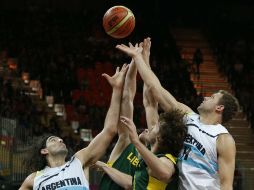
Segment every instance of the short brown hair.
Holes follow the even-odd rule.
[[[177,157],[183,147],[185,136],[186,138],[187,130],[183,118],[184,118],[184,114],[179,110],[174,110],[169,112],[161,113],[159,119],[160,124],[159,129],[160,138],[159,145],[159,149],[157,153],[164,154],[169,153]]]
[[[224,109],[222,115],[222,123],[225,123],[231,120],[232,118],[239,109],[239,105],[238,101],[233,95],[228,92],[224,90],[220,90],[219,93],[221,93],[223,96],[220,98],[219,103],[219,104],[224,105]]]

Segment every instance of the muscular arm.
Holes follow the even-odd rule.
[[[158,110],[158,104],[154,99],[149,90],[144,83],[143,92],[143,104],[145,109],[146,119],[148,130],[152,130],[152,129],[158,122],[159,117]]]
[[[136,80],[137,70],[135,65],[132,60],[129,67],[129,68],[127,72],[124,85],[122,98],[121,105],[121,109],[120,114],[129,118],[133,119],[133,111],[134,109],[133,102],[136,91]],[[110,162],[114,162],[120,155],[123,151],[130,143],[130,141],[128,131],[124,125],[120,122],[118,124],[118,135],[119,137],[117,142],[110,156],[109,160]]]
[[[33,188],[34,179],[36,174],[37,173],[33,173],[29,175],[24,181],[19,189],[20,190],[32,190]]]
[[[154,177],[163,182],[168,183],[175,171],[174,166],[172,162],[166,158],[162,157],[163,158],[159,158],[156,156],[149,150],[140,142],[139,142],[134,143],[134,144],[141,156],[147,165],[149,169],[149,174]]]
[[[130,43],[130,47],[122,44],[121,45],[117,45],[116,48],[124,52],[133,58],[134,61],[137,67],[139,73],[142,79],[147,86],[148,89],[151,89],[152,94],[158,103],[160,104],[164,111],[169,111],[173,109],[177,109],[181,110],[186,113],[187,112],[192,112],[192,110],[187,106],[183,104],[178,102],[167,90],[162,87],[160,82],[156,75],[153,72],[145,62],[143,58],[141,53],[142,51],[142,47],[136,47],[138,46],[133,47]]]
[[[192,110],[187,106],[179,102],[164,88],[162,86],[159,80],[155,74],[153,72],[145,63],[140,54],[138,54],[133,57],[133,58],[135,62],[139,73],[144,82],[151,91],[152,95],[161,106],[164,111],[169,111],[173,109],[179,109],[186,113],[187,112],[192,112]]]
[[[218,137],[217,142],[218,161],[219,169],[219,173],[221,186],[221,190],[232,190],[233,188],[233,181],[234,177],[235,163],[236,149],[234,140],[231,135],[227,134],[223,134]]]
[[[154,153],[147,149],[147,147],[143,144],[140,141],[136,131],[136,127],[132,120],[129,119],[125,117],[121,116],[120,118],[121,122],[123,122],[129,130],[130,139],[147,165],[149,169],[151,175],[159,180],[167,183],[174,173],[175,171],[173,163],[169,160],[165,158],[158,158]]]
[[[110,105],[105,119],[104,126],[103,130],[93,139],[87,147],[81,150],[76,153],[76,157],[81,161],[84,166],[88,166],[94,163],[104,154],[106,150],[113,138],[117,133],[117,126],[119,118],[120,110],[120,104],[122,93],[122,88],[124,80],[125,75],[128,67],[124,65],[119,73],[118,69],[113,77],[105,76],[111,85],[113,89]]]
[[[97,167],[98,167],[104,171],[112,180],[120,186],[124,188],[125,189],[132,189],[132,176],[126,174],[114,168],[113,168],[102,162],[99,161],[96,163]]]
[[[158,122],[159,117],[158,110],[158,103],[154,98],[149,88],[147,88],[146,83],[144,83],[143,90],[143,104],[145,109],[146,119],[148,130],[151,130]],[[151,69],[150,64],[150,53],[151,43],[150,38],[146,38],[141,45],[142,45],[143,49],[142,54],[143,59],[146,65]]]

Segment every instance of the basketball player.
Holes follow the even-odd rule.
[[[96,162],[97,167],[105,167],[103,168],[111,167],[116,169],[128,175],[133,176],[135,171],[135,169],[138,165],[139,160],[138,159],[138,154],[134,145],[130,141],[129,137],[128,130],[120,121],[118,127],[118,140],[112,152],[108,161],[107,165],[100,161]],[[133,120],[133,113],[134,109],[133,102],[136,91],[136,81],[137,69],[135,64],[131,61],[129,68],[127,72],[124,85],[122,98],[121,105],[121,110],[120,114]],[[99,189],[102,190],[109,190],[113,189],[116,190],[125,189],[113,181],[108,174],[105,172],[100,182]],[[150,52],[150,44],[144,44],[144,49],[143,54],[144,58],[149,60]],[[149,116],[148,127],[149,128],[156,123],[151,121],[154,116]],[[140,137],[144,140],[145,136],[143,132]],[[158,121],[158,118],[155,118],[155,121]],[[121,185],[124,186],[126,185]]]
[[[182,119],[183,115],[178,112],[164,113],[160,119],[160,126],[158,126],[158,104],[149,94],[145,85],[144,88],[144,96],[143,101],[146,112],[146,116],[149,130],[144,131],[141,135],[149,137],[147,139],[151,146],[151,151],[148,150],[138,139],[134,123],[126,117],[123,117],[123,122],[129,127],[131,140],[132,144],[136,146],[142,158],[139,165],[139,160],[130,158],[137,167],[135,173],[134,177],[125,173],[121,173],[117,168],[112,168],[101,162],[97,162],[97,166],[104,170],[112,180],[125,189],[150,189],[157,190],[166,188],[168,182],[172,180],[175,170],[176,158],[172,155],[178,155],[183,145],[183,141],[186,134],[186,130]],[[150,53],[150,44],[144,43],[144,51],[149,47],[149,51],[142,52],[147,55]],[[171,154],[167,153],[171,152]]]
[[[179,109],[188,114],[186,118],[186,122],[188,129],[188,135],[185,141],[185,146],[180,155],[178,164],[180,176],[180,182],[179,189],[182,190],[188,189],[202,190],[219,189],[223,190],[225,189],[229,190],[233,188],[233,181],[235,165],[236,148],[234,140],[227,130],[222,124],[230,120],[238,109],[238,102],[236,98],[229,93],[221,90],[209,97],[205,97],[204,100],[198,108],[199,114],[194,113],[189,107],[177,101],[167,90],[162,87],[160,82],[156,76],[152,71],[145,63],[142,56],[142,46],[134,47],[130,42],[128,46],[122,44],[115,47],[130,56],[134,61],[141,77],[151,91],[154,97],[165,111],[169,111],[173,109]],[[145,40],[150,40],[149,38]]]
[[[120,121],[118,124],[118,139],[116,144],[111,154],[107,163],[109,167],[113,167],[124,173],[132,176],[138,163],[137,152],[134,146],[130,141],[127,129],[123,125]],[[121,114],[132,119],[133,117],[133,100],[135,95],[136,89],[136,78],[137,70],[135,65],[132,60],[129,66],[126,76],[124,85],[122,98],[121,105]],[[109,190],[113,189],[118,190],[124,189],[116,183],[105,173],[104,173],[100,182],[99,189],[102,190]],[[98,167],[100,163],[105,164],[98,161],[97,163]]]
[[[117,68],[115,74],[111,77],[106,74],[103,74],[113,89],[110,106],[105,119],[104,128],[90,143],[87,147],[79,151],[67,162],[65,161],[68,151],[62,139],[56,136],[51,136],[47,138],[43,139],[41,146],[36,150],[34,150],[34,155],[31,155],[31,165],[33,165],[36,172],[29,175],[22,184],[19,190],[28,190],[32,189],[36,190],[63,189],[70,190],[76,189],[89,190],[89,184],[87,178],[84,174],[83,169],[86,169],[93,164],[103,155],[115,134],[117,134],[117,124],[119,119],[120,107],[120,103],[122,95],[122,89],[124,82],[124,80],[128,67],[125,63],[121,69]]]

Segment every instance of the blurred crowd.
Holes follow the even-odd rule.
[[[238,99],[242,109],[247,119],[250,123],[251,127],[254,128],[254,100],[253,96],[254,92],[254,46],[253,29],[252,25],[241,24],[226,22],[216,22],[216,27],[211,27],[208,33],[209,39],[212,46],[215,54],[217,58],[217,63],[220,69],[220,71],[226,75],[233,91]],[[239,25],[237,28],[234,26]]]
[[[105,72],[112,75],[117,67],[130,60],[120,52],[115,49],[116,43],[127,43],[129,40],[134,43],[142,41],[148,35],[152,38],[151,63],[152,68],[159,78],[163,86],[171,91],[174,96],[180,101],[185,103],[195,110],[201,99],[201,97],[197,95],[189,76],[188,68],[185,62],[181,60],[174,41],[170,33],[169,28],[165,27],[163,36],[160,31],[153,31],[149,33],[142,31],[136,30],[134,34],[126,39],[116,40],[106,35],[102,28],[101,24],[95,25],[90,22],[99,23],[100,18],[97,18],[95,13],[93,18],[90,13],[86,12],[78,13],[68,13],[58,12],[48,9],[43,9],[36,7],[28,7],[27,10],[12,12],[5,11],[0,13],[0,42],[0,63],[3,67],[10,58],[14,58],[17,63],[17,69],[14,76],[19,77],[25,72],[29,73],[30,80],[39,80],[43,91],[43,100],[47,96],[54,96],[54,103],[63,104],[65,108],[67,124],[71,127],[71,121],[78,121],[79,125],[78,132],[81,129],[92,129],[94,136],[102,129],[111,94],[111,88],[101,74]],[[21,88],[13,87],[13,76],[11,77],[1,77],[1,104],[0,109],[1,117],[16,118],[19,122],[20,127],[28,129],[30,134],[37,135],[50,132],[61,136],[61,127],[58,123],[58,117],[47,118],[47,107],[39,107],[33,103],[28,95],[22,92]],[[135,106],[134,120],[139,128],[146,128],[145,114],[142,103],[142,93],[143,83],[139,75],[137,81],[137,91],[134,102]],[[70,147],[80,147],[72,145],[78,143],[70,137],[66,136],[66,140]],[[148,24],[136,23],[141,24],[145,27]]]
[[[51,108],[40,106],[32,101],[32,97],[25,93],[23,83],[17,82],[16,78],[21,78],[22,72],[28,72],[31,80],[39,80],[43,91],[41,99],[45,100],[46,96],[54,96],[54,103],[63,104],[66,112],[64,120],[71,129],[72,121],[78,121],[78,133],[82,129],[91,129],[94,137],[102,129],[111,94],[111,88],[101,76],[103,72],[112,75],[117,67],[130,60],[114,48],[117,43],[139,42],[149,35],[152,39],[151,66],[163,85],[167,89],[180,101],[191,107],[195,111],[202,99],[202,95],[197,93],[190,79],[188,63],[182,60],[170,31],[170,26],[164,25],[151,26],[151,23],[157,23],[156,16],[147,11],[147,20],[136,19],[136,28],[130,37],[120,40],[113,39],[104,33],[101,22],[102,14],[87,10],[75,13],[56,11],[47,7],[41,8],[37,6],[27,6],[25,10],[15,11],[0,11],[0,117],[16,119],[20,130],[19,140],[24,143],[29,135],[35,137],[45,133],[51,133],[62,136],[62,127],[58,116],[49,117],[48,113]],[[220,70],[225,73],[252,127],[254,126],[254,101],[253,97],[254,83],[254,49],[253,28],[244,33],[233,26],[229,26],[224,23],[219,27],[212,27],[207,34],[215,53]],[[138,74],[137,83],[137,91],[134,103],[134,121],[139,128],[146,128],[145,114],[142,103],[142,94],[143,82]],[[71,153],[76,151],[85,146],[85,142],[80,139],[75,138],[70,134],[64,134],[63,138]],[[18,67],[7,73],[9,58],[15,59]],[[216,32],[216,28],[221,29]],[[157,30],[158,26],[162,29]]]

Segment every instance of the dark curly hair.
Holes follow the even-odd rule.
[[[222,123],[225,123],[231,120],[232,118],[239,109],[239,105],[238,101],[233,95],[228,92],[224,90],[220,90],[219,93],[221,93],[223,95],[220,99],[218,103],[219,104],[224,105],[224,109],[222,115]]]
[[[46,155],[41,154],[41,149],[47,148],[46,147],[46,142],[48,138],[52,136],[56,136],[56,135],[49,133],[45,133],[47,134],[43,134],[37,138],[39,139],[34,143],[32,147],[29,151],[26,157],[23,162],[27,169],[27,172],[30,172],[39,171],[45,168],[48,164],[48,162],[46,158]],[[73,155],[69,150],[65,158],[65,161],[71,160],[70,159]]]
[[[187,131],[186,124],[185,126],[184,119],[184,115],[181,111],[176,109],[170,112],[161,113],[159,119],[159,124],[160,122],[159,129],[159,133],[160,137],[158,149],[157,153],[164,154],[169,153],[176,157],[178,156],[180,152],[183,147],[185,136],[186,138]]]
[[[49,134],[45,134],[41,136],[40,135],[39,140],[38,139],[31,149],[29,154],[27,155],[29,156],[25,161],[26,167],[29,172],[39,171],[45,168],[46,165],[47,167],[47,161],[46,156],[42,155],[40,150],[46,147],[46,142],[49,137],[55,135]]]

